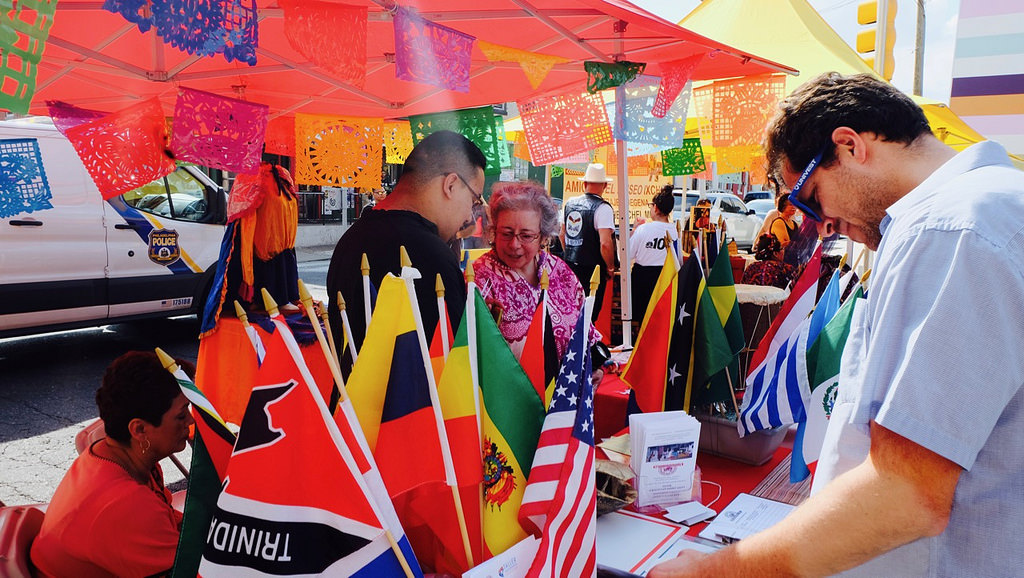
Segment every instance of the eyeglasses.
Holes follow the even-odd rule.
[[[530,244],[535,242],[540,238],[540,234],[531,232],[524,232],[516,233],[510,230],[497,231],[496,236],[504,242],[510,242],[514,239],[518,239],[524,245]]]
[[[473,200],[473,206],[485,205],[485,202],[483,196],[475,191],[475,190],[462,175],[456,172],[456,176],[459,178],[469,191],[471,193]],[[452,173],[446,173],[445,177],[446,175]]]
[[[826,149],[824,146],[813,159],[808,164],[790,192],[788,199],[796,208],[800,210],[815,222],[822,222],[823,220],[819,214],[820,207],[812,208],[808,205],[812,203],[817,204],[812,200],[808,200],[806,203],[799,200],[798,195],[810,176],[821,161]]]

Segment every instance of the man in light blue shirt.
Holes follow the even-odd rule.
[[[837,231],[878,251],[868,300],[858,304],[842,363],[839,392],[820,460],[812,497],[777,526],[708,557],[677,559],[649,573],[654,577],[718,572],[722,575],[828,575],[848,570],[851,576],[1011,576],[1024,569],[1020,532],[1024,511],[1024,357],[1024,197],[1024,174],[1014,169],[1001,146],[983,141],[958,154],[933,136],[919,107],[892,86],[869,75],[843,76],[832,72],[808,82],[786,99],[769,127],[767,153],[772,171],[792,189],[791,198],[826,236]]]

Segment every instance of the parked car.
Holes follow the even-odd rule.
[[[684,220],[684,227],[688,225],[689,209],[695,205],[699,199],[706,198],[712,202],[711,217],[711,222],[717,222],[720,217],[725,221],[727,238],[735,241],[738,249],[750,250],[763,221],[763,218],[758,218],[754,211],[748,208],[740,198],[732,193],[721,191],[685,191],[678,189],[674,191],[676,202],[672,217],[676,220]]]
[[[774,194],[770,191],[749,191],[743,196],[743,201],[749,205],[751,201],[758,200],[765,200],[774,201]]]
[[[776,208],[775,202],[773,200],[765,199],[756,199],[746,203],[748,209],[754,210],[756,216],[763,221],[764,219],[770,211]]]
[[[138,189],[104,200],[70,142],[49,123],[30,118],[0,122],[0,139],[22,148],[24,160],[18,175],[42,184],[16,203],[0,203],[0,338],[103,324],[147,317],[172,316],[199,312],[213,281],[225,227],[227,194],[197,167],[184,166]]]

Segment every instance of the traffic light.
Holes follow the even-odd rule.
[[[895,20],[897,12],[897,0],[872,0],[860,3],[857,12],[858,24],[874,26],[857,34],[856,41],[856,51],[862,54],[871,54],[864,59],[878,73],[887,80],[891,80],[895,66],[893,51],[896,37],[895,26]],[[882,66],[875,64],[881,53]]]

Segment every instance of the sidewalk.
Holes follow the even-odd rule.
[[[329,260],[338,241],[348,227],[340,224],[298,224],[295,246],[296,250],[297,262],[303,262],[322,260]]]
[[[296,256],[297,262],[302,263],[321,260],[329,260],[332,256],[336,245],[317,245],[313,246],[301,247],[296,246]]]

